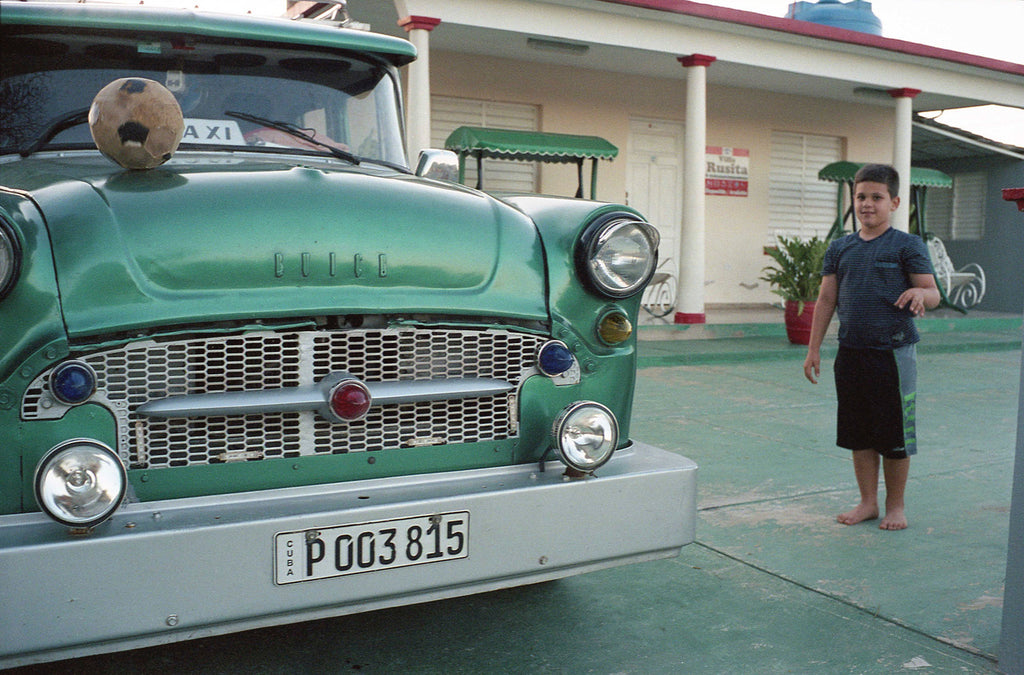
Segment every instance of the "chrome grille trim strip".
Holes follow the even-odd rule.
[[[149,402],[138,407],[135,413],[144,417],[171,418],[304,411],[320,411],[328,404],[325,388],[318,384],[313,386],[171,397]],[[461,380],[437,380],[398,382],[365,382],[372,398],[372,406],[462,398],[477,398],[505,393],[514,389],[515,385],[501,380],[476,378]]]

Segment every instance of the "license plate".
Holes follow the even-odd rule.
[[[461,511],[307,530],[279,533],[275,535],[275,582],[280,585],[457,559],[468,557],[469,512]]]

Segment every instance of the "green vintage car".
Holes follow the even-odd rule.
[[[4,2],[0,6],[0,640],[0,668],[480,592],[675,554],[694,537],[696,466],[686,458],[629,439],[640,294],[656,269],[657,235],[638,213],[620,205],[533,195],[496,197],[434,177],[450,166],[444,152],[424,154],[414,172],[405,157],[398,69],[416,57],[409,42],[329,24],[104,5]],[[172,157],[154,169],[124,169],[96,149],[87,114],[98,91],[117,78],[148,78],[172,92],[181,110],[182,140]]]

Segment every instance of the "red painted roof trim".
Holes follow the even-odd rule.
[[[809,37],[881,49],[920,57],[929,58],[1016,75],[1024,76],[1024,65],[901,40],[883,37],[851,30],[822,25],[800,20],[770,16],[753,12],[683,0],[600,0],[610,3],[737,24]]]

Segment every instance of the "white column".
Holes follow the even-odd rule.
[[[417,48],[417,59],[408,66],[408,102],[406,114],[407,148],[410,163],[414,165],[420,151],[430,147],[431,117],[430,94],[429,38],[431,30],[440,24],[440,19],[420,16],[409,16],[399,20],[399,24],[408,34],[409,41]]]
[[[907,232],[909,228],[911,177],[912,123],[914,97],[919,94],[921,90],[906,88],[892,90],[888,92],[896,101],[894,146],[893,153],[893,165],[899,174],[901,183],[900,188],[901,206],[895,213],[891,224],[894,228]]]
[[[705,286],[705,178],[706,144],[706,69],[717,57],[698,54],[678,58],[687,71],[683,175],[683,217],[679,248],[679,279],[674,323],[693,324],[706,322],[704,290]]]

